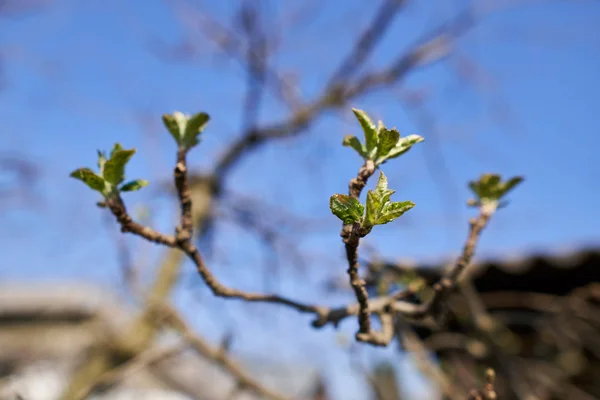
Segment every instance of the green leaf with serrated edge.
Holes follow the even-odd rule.
[[[383,172],[384,171],[380,171],[380,175],[376,186],[375,193],[381,200],[382,204],[384,204],[388,202],[392,194],[396,191],[388,189],[388,182],[387,178]]]
[[[408,201],[404,201],[402,202],[389,202],[384,204],[383,208],[374,225],[379,225],[388,223],[396,219],[415,206],[414,202]]]
[[[121,183],[124,179],[124,173],[126,164],[135,153],[136,151],[134,148],[129,150],[117,150],[113,153],[111,158],[105,163],[103,174],[104,179],[108,182],[113,185],[117,185]]]
[[[71,172],[70,176],[83,182],[92,189],[105,194],[105,180],[101,177],[88,168],[81,168]]]
[[[396,158],[410,150],[411,147],[415,144],[422,142],[424,138],[418,135],[410,135],[399,139],[395,146],[390,150],[386,156],[379,157],[376,161],[376,165],[379,165],[390,159]]]
[[[165,126],[175,140],[178,145],[181,145],[182,141],[181,133],[178,122],[177,121],[173,116],[168,114],[164,114],[162,117],[163,122]]]
[[[120,143],[115,143],[112,150],[111,149],[110,157],[108,158],[112,158],[115,153],[116,152],[124,149]]]
[[[374,226],[377,219],[379,215],[379,211],[382,209],[383,205],[380,198],[370,189],[367,194],[366,207],[366,211],[365,218],[363,224],[366,227]]]
[[[359,139],[357,137],[350,135],[346,135],[343,140],[342,144],[349,147],[353,148],[361,157],[366,159],[367,158],[367,154],[366,149],[364,145],[360,143]]]
[[[136,191],[148,185],[149,181],[139,179],[141,180],[137,180],[131,181],[121,186],[120,191],[123,192]]]
[[[182,142],[188,149],[198,144],[199,142],[198,136],[200,135],[208,122],[210,118],[207,113],[202,112],[192,115],[186,122],[186,124],[183,137]]]
[[[97,164],[99,169],[100,175],[101,177],[103,173],[104,164],[105,164],[107,160],[106,156],[104,152],[100,150],[97,150],[98,158]]]
[[[377,220],[381,214],[383,207],[389,200],[391,196],[396,191],[388,189],[388,183],[387,178],[381,170],[379,179],[375,190],[369,190],[367,194],[366,211],[364,223],[364,226],[367,227],[375,225]]]
[[[384,128],[379,131],[379,140],[377,152],[377,158],[386,157],[389,153],[396,145],[400,139],[400,133],[395,129],[389,130]]]
[[[365,138],[365,143],[367,151],[369,157],[373,157],[375,153],[377,145],[377,128],[367,113],[361,110],[354,108],[352,110],[359,122],[363,130]]]
[[[330,208],[333,214],[335,215],[347,225],[361,220],[364,210],[364,206],[356,199],[350,196],[341,194],[336,194],[330,197]]]

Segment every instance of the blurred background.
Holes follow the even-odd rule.
[[[599,225],[600,69],[600,3],[591,0],[315,1],[87,0],[5,0],[0,5],[0,397],[8,399],[107,398],[140,399],[419,399],[464,398],[469,389],[481,387],[485,367],[496,369],[500,399],[600,399]],[[127,168],[127,178],[150,180],[148,188],[123,196],[133,218],[171,234],[179,216],[172,175],[177,148],[160,120],[163,113],[207,111],[211,117],[200,145],[189,154],[197,244],[214,274],[228,287],[271,293],[326,306],[342,306],[356,301],[348,282],[339,220],[329,213],[329,196],[344,192],[362,164],[358,155],[340,144],[345,134],[361,135],[351,107],[360,108],[404,134],[419,134],[426,139],[407,154],[382,166],[398,200],[414,200],[416,207],[396,222],[376,228],[361,244],[359,256],[373,295],[386,283],[434,279],[461,251],[473,211],[467,207],[467,182],[486,172],[525,177],[481,237],[473,270],[449,305],[449,321],[436,329],[408,324],[385,349],[354,342],[357,318],[344,319],[338,327],[311,328],[311,317],[281,306],[215,298],[183,255],[121,232],[112,215],[94,204],[101,198],[68,174],[78,167],[95,167],[97,150],[110,150],[115,142],[138,150]],[[176,332],[162,327],[145,308],[142,294],[158,290],[187,328]],[[135,354],[107,357],[106,342],[136,335],[142,338]],[[94,380],[81,378],[91,369]]]

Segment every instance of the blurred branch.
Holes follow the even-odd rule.
[[[312,102],[302,106],[289,117],[281,121],[262,128],[248,130],[227,149],[217,162],[214,170],[216,176],[224,176],[228,170],[246,154],[272,139],[291,137],[298,134],[309,127],[317,118],[327,111],[345,106],[350,101],[360,96],[381,88],[405,78],[408,73],[429,65],[447,55],[450,50],[450,41],[466,31],[473,23],[472,10],[468,9],[456,17],[424,35],[418,40],[403,54],[397,58],[386,68],[365,74],[352,82],[347,82],[342,85],[329,86],[324,89],[323,93]],[[367,42],[369,47],[376,41],[372,39]],[[356,58],[349,55],[348,59]]]
[[[162,313],[171,327],[180,332],[183,337],[195,351],[204,357],[214,362],[233,377],[237,383],[237,388],[250,391],[266,399],[273,400],[284,400],[288,398],[264,386],[255,380],[249,375],[227,355],[227,348],[215,348],[211,346],[202,338],[195,334],[173,308],[164,304],[158,306],[158,311]]]
[[[408,351],[414,356],[417,366],[425,375],[433,380],[444,394],[444,395],[453,400],[464,400],[465,396],[448,378],[435,362],[430,358],[427,349],[423,343],[413,331],[411,327],[399,318],[396,324],[396,336],[399,343],[400,347]]]
[[[244,40],[234,31],[224,26],[205,12],[199,12],[190,7],[178,4],[179,12],[185,16],[186,20],[193,19],[198,21],[197,25],[205,37],[212,41],[226,54],[241,65],[247,72],[249,79],[265,84],[274,96],[285,104],[292,108],[298,107],[300,103],[296,89],[282,78],[277,71],[267,65],[266,59],[269,49],[266,35],[258,35],[256,30],[252,31],[253,40],[248,40],[248,45],[244,46]],[[248,18],[255,19],[258,13],[256,5],[250,6],[251,2],[245,2],[241,6],[242,21],[248,23]],[[248,25],[242,27],[248,36]],[[260,64],[259,69],[255,67]]]
[[[353,73],[361,67],[390,27],[401,6],[404,4],[404,0],[384,0],[378,10],[373,20],[367,28],[358,38],[350,54],[342,61],[340,65],[332,75],[326,86],[330,88],[342,84],[343,81],[348,79]]]
[[[28,160],[22,155],[1,152],[0,155],[0,174],[7,174],[10,178],[5,180],[10,182],[7,186],[0,182],[0,210],[5,210],[17,206],[30,206],[35,205],[39,202],[38,197],[34,191],[35,187],[40,180],[41,175],[41,171],[36,164]]]

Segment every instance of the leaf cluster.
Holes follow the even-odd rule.
[[[396,219],[416,205],[410,201],[394,202],[390,200],[391,196],[396,191],[388,189],[388,181],[382,170],[375,190],[369,190],[367,196],[366,207],[353,197],[341,194],[336,194],[330,197],[330,208],[333,214],[337,216],[345,224],[359,223],[361,228],[368,232],[373,226],[378,225],[386,224]]]
[[[421,142],[425,139],[418,135],[409,135],[405,137],[401,137],[399,132],[396,128],[387,129],[381,120],[376,127],[376,125],[365,111],[354,108],[352,109],[363,130],[365,142],[362,144],[356,136],[348,135],[343,139],[343,145],[353,148],[364,160],[373,160],[376,167],[391,159],[396,158],[410,150],[413,145]]]
[[[519,176],[503,181],[499,174],[485,173],[478,180],[469,182],[469,187],[475,195],[477,200],[471,204],[475,206],[482,204],[497,203],[502,198],[516,186],[523,181],[524,178]]]
[[[208,114],[204,112],[197,113],[193,115],[186,114],[176,111],[172,114],[163,114],[162,119],[164,124],[180,148],[188,150],[197,145],[200,141],[199,136],[203,131],[207,124],[210,118]]]
[[[123,192],[136,191],[146,186],[150,183],[144,179],[133,180],[121,185],[125,178],[125,167],[135,153],[137,149],[125,149],[117,142],[109,154],[108,158],[105,152],[98,150],[98,159],[97,164],[99,169],[99,173],[94,172],[89,168],[80,168],[72,172],[70,176],[80,180],[92,189],[99,192],[106,198],[118,192]]]

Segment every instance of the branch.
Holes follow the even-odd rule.
[[[358,257],[358,248],[361,235],[359,231],[359,225],[355,223],[343,226],[341,233],[345,246],[346,255],[348,263],[348,272],[350,283],[355,293],[359,306],[358,314],[359,330],[355,337],[359,341],[369,342],[381,344],[380,336],[371,331],[370,313],[368,301],[368,294],[366,289],[364,280],[361,279],[358,270],[359,266]],[[371,160],[367,160],[360,170],[357,176],[350,181],[349,186],[349,195],[358,200],[362,191],[369,179],[375,171],[375,163]]]
[[[230,374],[237,382],[238,388],[244,388],[266,399],[273,400],[285,400],[288,398],[268,388],[255,380],[230,358],[224,349],[215,348],[211,346],[202,338],[198,336],[188,327],[184,321],[173,308],[164,304],[158,306],[158,310],[162,313],[167,323],[173,328],[181,333],[185,340],[189,343],[192,348],[204,357],[213,361]]]
[[[410,47],[408,51],[397,58],[387,68],[364,75],[355,82],[342,85],[327,86],[315,100],[299,108],[290,116],[284,120],[259,129],[249,129],[229,147],[217,161],[214,171],[216,176],[222,176],[243,156],[272,139],[291,137],[299,133],[310,126],[315,120],[327,111],[345,106],[350,101],[357,97],[385,87],[406,77],[408,73],[437,61],[448,54],[450,50],[450,40],[465,32],[473,25],[472,10],[468,9],[451,20],[426,33]]]
[[[311,325],[321,327],[329,323],[337,324],[345,317],[358,314],[360,330],[357,334],[357,340],[377,345],[386,345],[391,339],[388,334],[371,331],[370,314],[375,311],[385,322],[387,313],[399,313],[406,317],[423,319],[436,310],[447,294],[453,290],[460,275],[472,259],[479,236],[495,211],[495,207],[481,206],[479,217],[470,221],[470,231],[461,256],[450,272],[433,286],[435,293],[427,303],[415,304],[407,300],[410,292],[406,291],[387,297],[376,298],[369,306],[368,294],[358,273],[358,251],[359,237],[364,236],[365,232],[359,232],[356,226],[344,226],[341,234],[345,243],[350,281],[359,303],[336,309],[302,303],[278,295],[248,292],[228,287],[219,282],[205,263],[197,247],[193,244],[192,203],[187,174],[186,150],[180,149],[177,153],[177,162],[174,171],[174,178],[181,209],[180,222],[175,235],[165,235],[133,221],[128,214],[124,203],[117,192],[105,202],[120,225],[122,232],[130,232],[151,241],[181,250],[196,265],[197,271],[214,294],[219,297],[240,299],[250,302],[258,302],[282,304],[304,313],[314,314],[316,318]],[[352,197],[358,198],[368,179],[374,173],[375,167],[372,161],[367,161],[359,171],[358,176],[349,182],[349,192]]]
[[[180,149],[177,154],[177,162],[174,172],[176,186],[181,210],[180,223],[174,236],[160,233],[153,230],[134,221],[129,215],[125,205],[118,193],[108,199],[106,204],[121,226],[121,231],[125,233],[132,233],[148,240],[181,250],[193,261],[199,274],[215,295],[219,297],[236,298],[251,302],[261,302],[283,304],[291,307],[301,312],[310,313],[321,315],[325,312],[325,308],[301,303],[277,295],[246,292],[228,287],[220,283],[207,266],[197,248],[192,242],[193,229],[192,218],[192,202],[189,188],[187,170],[186,152]]]
[[[379,41],[383,38],[404,0],[386,0],[380,7],[375,16],[372,22],[359,38],[355,44],[351,53],[344,59],[339,67],[332,75],[327,86],[330,88],[335,85],[340,84],[357,70],[363,64]]]
[[[362,314],[378,313],[383,311],[387,308],[408,318],[423,319],[431,314],[454,288],[461,274],[470,263],[474,255],[475,249],[481,233],[488,223],[496,209],[482,207],[479,217],[471,220],[469,234],[461,255],[450,271],[433,285],[434,293],[427,303],[419,304],[411,303],[408,299],[414,294],[409,289],[398,292],[389,296],[381,296],[373,299],[365,305],[361,300],[357,303],[333,309],[328,309],[312,323],[313,327],[319,328],[331,323],[335,326],[342,320],[352,315]]]

